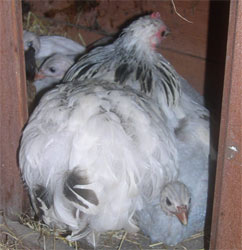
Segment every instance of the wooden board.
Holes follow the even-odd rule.
[[[226,66],[222,109],[221,126],[220,133],[218,159],[217,168],[215,194],[213,213],[213,217],[210,249],[242,249],[242,198],[241,194],[242,188],[242,164],[241,153],[242,147],[241,136],[242,132],[241,125],[241,116],[242,76],[241,72],[242,56],[241,43],[242,45],[242,1],[231,1],[230,20],[226,61]]]
[[[25,71],[22,38],[21,7],[19,0],[9,0],[7,1],[0,1],[0,35],[1,39],[0,46],[0,119],[1,126],[0,133],[0,142],[1,140],[0,152],[0,209],[9,215],[15,215],[20,213],[24,205],[27,206],[26,199],[23,199],[24,195],[23,186],[17,164],[17,151],[20,138],[21,130],[27,118],[26,92],[25,83]]]

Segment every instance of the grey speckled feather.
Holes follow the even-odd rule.
[[[158,100],[161,99],[169,106],[176,106],[179,101],[180,91],[180,83],[179,77],[175,70],[165,58],[155,50],[154,46],[156,46],[160,43],[167,28],[160,18],[154,18],[149,15],[142,17],[135,21],[122,32],[118,39],[109,45],[98,47],[92,50],[87,54],[82,56],[76,64],[71,67],[64,77],[63,81],[81,80],[91,78],[100,78],[115,82],[122,85],[129,85],[133,88],[136,88]],[[156,95],[158,91],[159,96]],[[152,39],[154,40],[152,45]]]
[[[210,131],[209,119],[204,119],[204,114],[209,118],[208,110],[198,103],[203,103],[203,98],[182,78],[182,89],[185,93],[196,106],[189,104],[193,109],[190,108],[190,113],[187,117],[184,125],[181,125],[180,129],[177,133],[177,140],[176,142],[178,153],[179,176],[178,180],[184,183],[189,188],[191,195],[191,206],[188,218],[188,224],[185,226],[180,223],[175,216],[169,216],[162,211],[158,199],[149,204],[142,210],[136,213],[136,218],[142,231],[151,238],[152,242],[162,242],[168,245],[175,245],[194,234],[204,229],[207,206],[208,193],[209,187],[208,178],[209,172],[213,172],[214,164],[211,159],[210,154],[213,150],[210,145],[209,140],[210,142],[209,129]],[[189,110],[187,107],[187,111],[189,114]]]
[[[27,185],[36,213],[41,213],[44,222],[50,226],[71,231],[70,240],[77,240],[92,233],[100,233],[110,230],[118,230],[122,228],[130,232],[136,232],[138,228],[132,218],[136,209],[141,209],[143,205],[143,199],[150,201],[160,196],[160,191],[167,183],[175,181],[178,177],[177,158],[177,153],[174,134],[167,124],[167,117],[159,111],[156,104],[148,97],[140,92],[126,86],[121,86],[102,80],[91,79],[84,81],[61,84],[45,94],[31,116],[24,130],[21,142],[19,157],[20,167],[23,178]]]
[[[158,200],[151,204],[147,204],[146,208],[138,212],[137,213],[138,224],[143,232],[151,238],[152,242],[162,242],[168,245],[175,245],[194,234],[199,232],[204,229],[207,205],[208,181],[208,158],[206,154],[201,152],[201,146],[197,145],[193,145],[194,147],[187,146],[186,143],[182,143],[178,140],[179,161],[180,173],[179,180],[187,185],[191,193],[191,206],[188,218],[188,224],[185,226],[180,223],[175,216],[167,216],[161,209]]]

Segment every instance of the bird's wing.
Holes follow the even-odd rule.
[[[40,50],[36,56],[37,59],[47,57],[53,54],[57,53],[65,55],[77,55],[83,53],[85,49],[86,48],[70,39],[60,36],[40,36]]]

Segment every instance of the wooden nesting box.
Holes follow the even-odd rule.
[[[171,1],[165,0],[147,1],[77,0],[46,0],[42,1],[32,0],[26,0],[30,5],[30,10],[47,24],[47,30],[53,26],[57,29],[52,34],[64,34],[81,43],[89,44],[100,38],[115,33],[118,27],[131,17],[153,11],[159,11],[164,21],[171,30],[171,34],[164,42],[161,50],[163,54],[175,67],[180,74],[185,78],[203,95],[211,106],[220,127],[214,128],[215,136],[219,134],[219,143],[214,206],[210,249],[241,249],[241,157],[241,101],[242,76],[240,69],[242,62],[241,46],[242,42],[242,1],[215,1],[203,0]],[[0,1],[0,60],[1,64],[0,73],[0,99],[1,109],[0,113],[1,125],[0,136],[1,140],[0,163],[0,209],[11,215],[18,213],[26,209],[27,199],[24,192],[17,164],[17,151],[22,128],[27,119],[27,106],[22,37],[22,23],[21,2],[17,0]],[[174,3],[178,12],[192,23],[186,22],[175,13]]]

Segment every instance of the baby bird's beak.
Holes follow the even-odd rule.
[[[182,224],[185,225],[187,225],[188,221],[188,211],[187,206],[178,206],[177,208],[177,212],[174,212],[174,213]]]
[[[38,72],[37,73],[35,76],[34,80],[40,80],[45,78],[46,76],[40,71]]]

